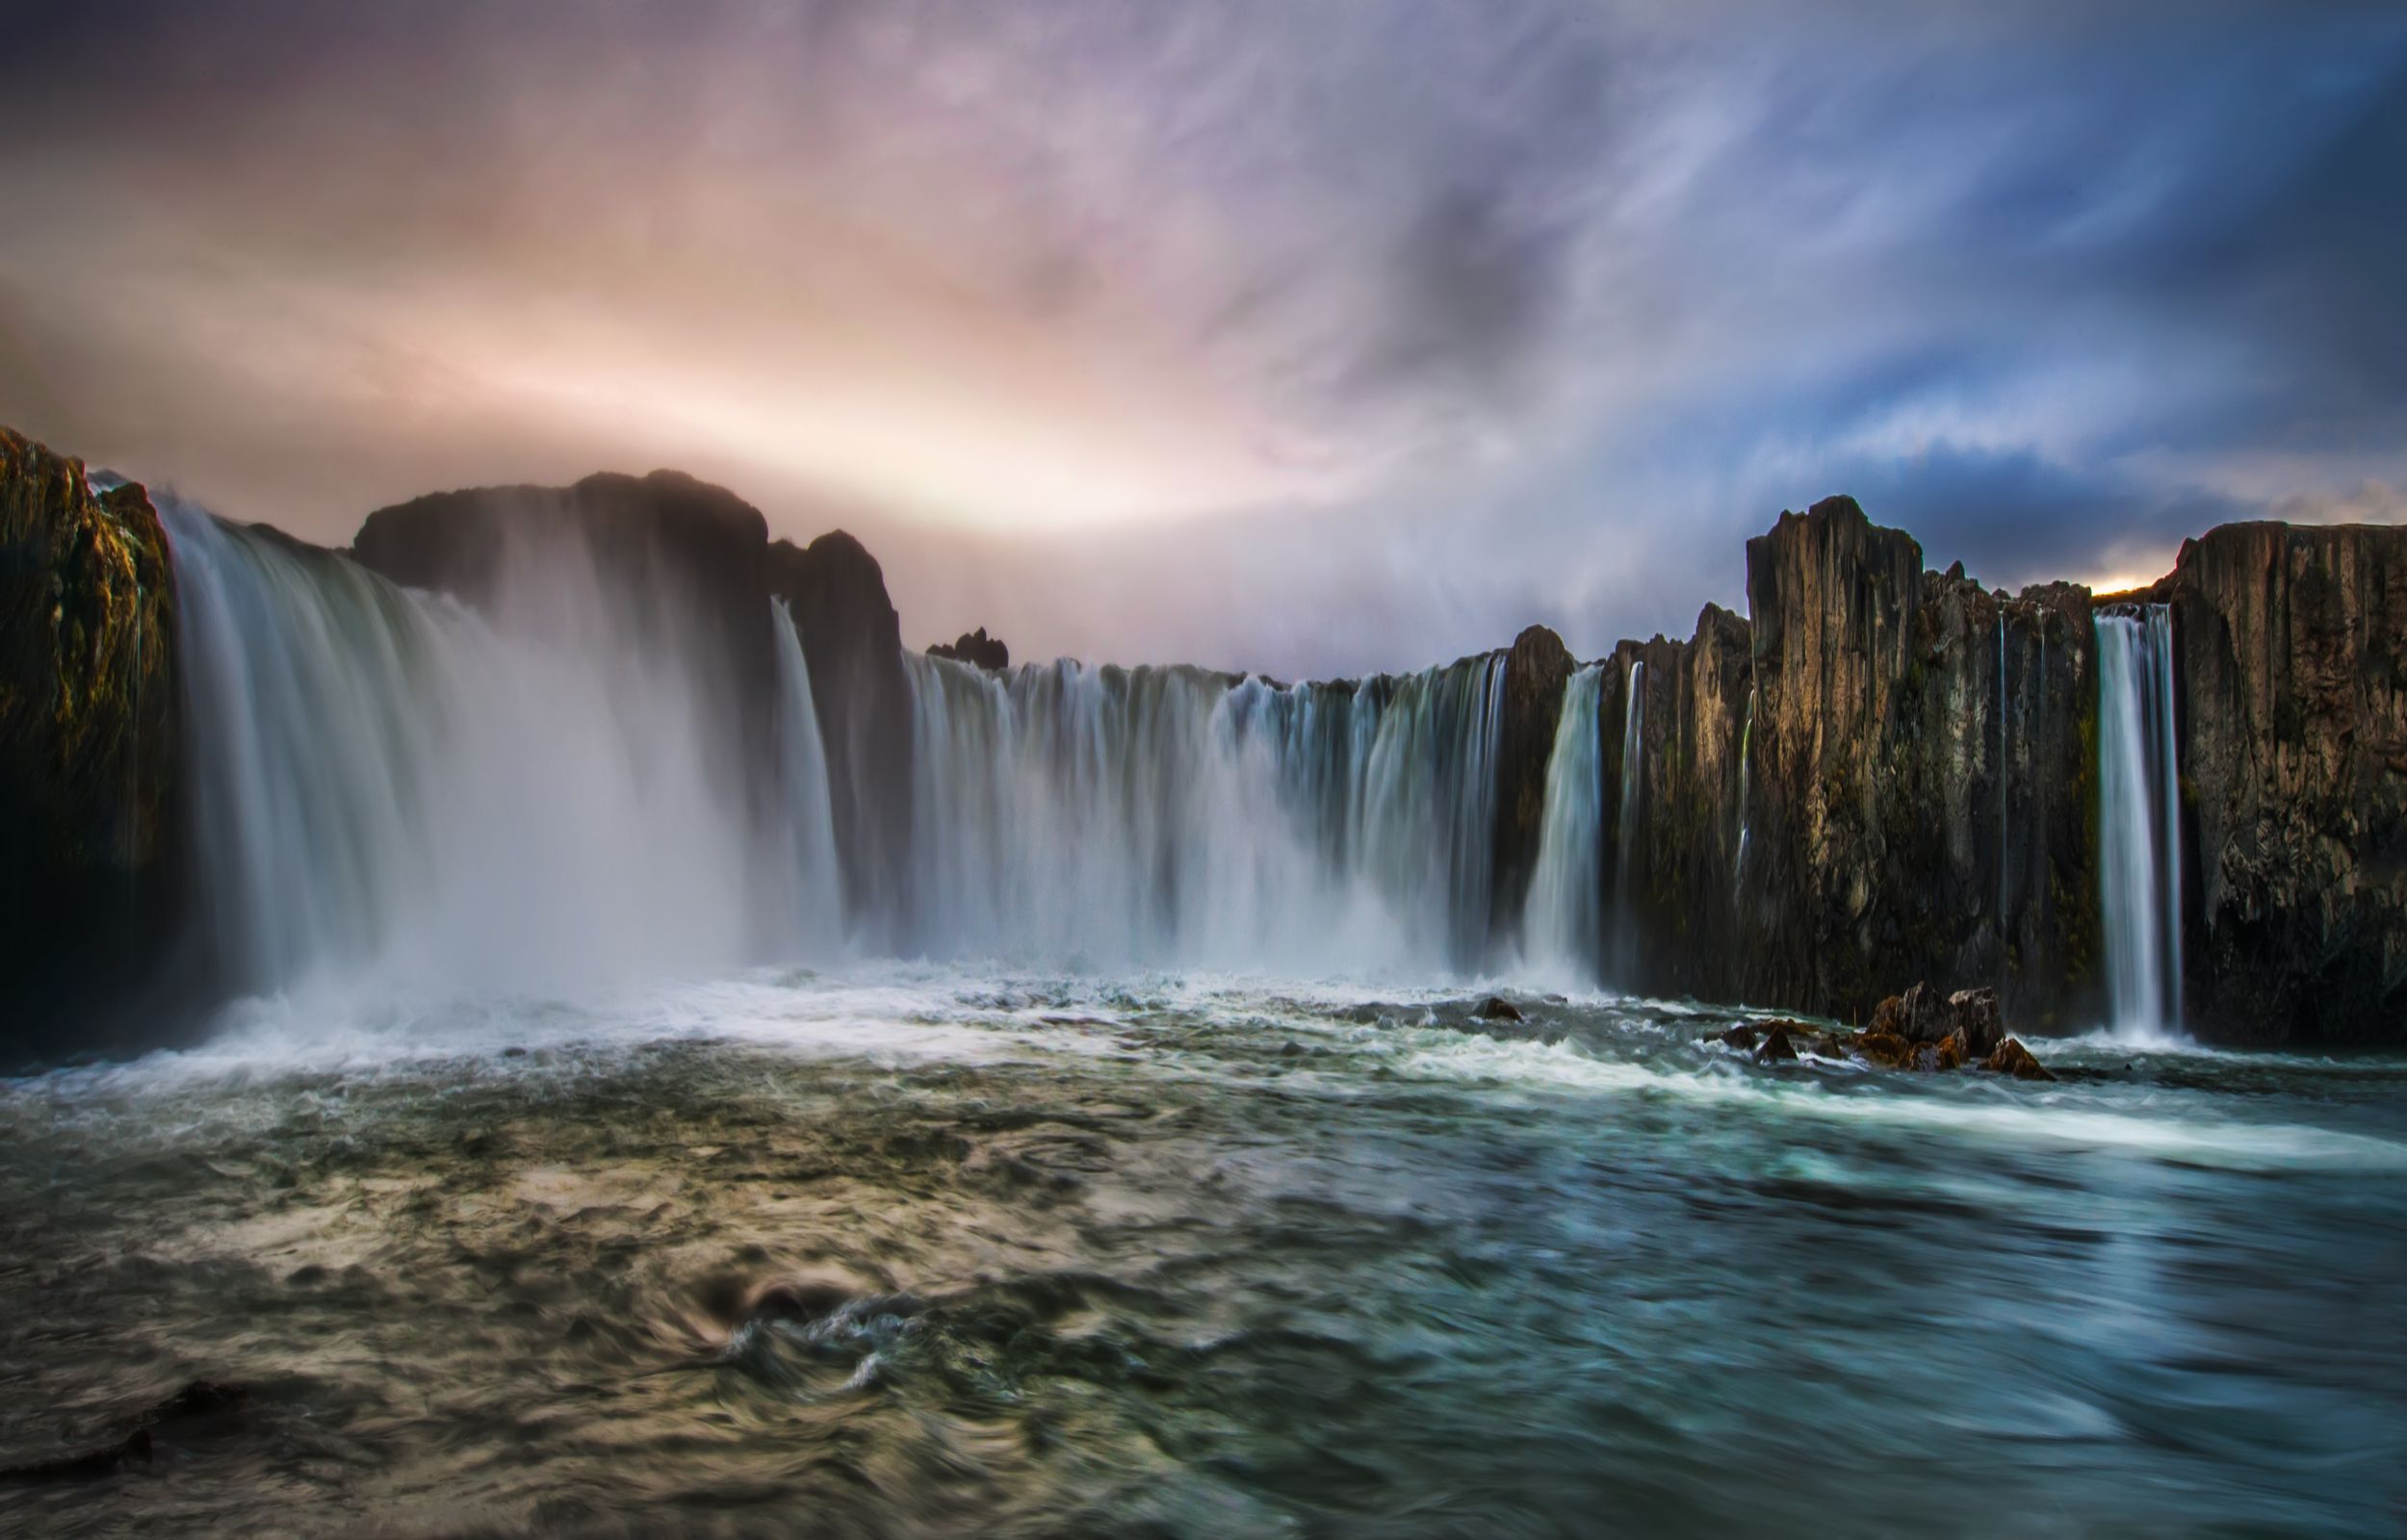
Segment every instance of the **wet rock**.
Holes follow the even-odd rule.
[[[1888,1068],[1910,1067],[1917,1046],[1895,1033],[1875,1028],[1860,1035],[1852,1045],[1855,1052],[1870,1063]]]
[[[1927,983],[1915,985],[1902,995],[1884,999],[1874,1014],[1869,1030],[1919,1045],[1933,1045],[1956,1038],[1960,1056],[1978,1059],[1992,1051],[2004,1033],[1995,990],[1987,988],[1963,989],[1943,997]]]
[[[1741,1022],[1717,1035],[1716,1040],[1734,1048],[1746,1051],[1752,1051],[1758,1046],[1759,1036],[1752,1026]]]
[[[972,632],[963,633],[954,643],[931,645],[927,650],[927,656],[952,659],[994,672],[1001,672],[1009,669],[1009,648],[1000,638],[989,636],[985,629],[981,627]]]
[[[1756,1054],[1757,1061],[1762,1063],[1794,1062],[1798,1057],[1785,1025],[1773,1023]]]
[[[2018,1040],[2009,1037],[2003,1040],[1980,1066],[1989,1072],[2006,1074],[2022,1080],[2038,1081],[2054,1081],[2057,1077],[2035,1059]]]
[[[1479,1008],[1475,1015],[1481,1020],[1520,1022],[1525,1019],[1523,1013],[1512,1004],[1498,996],[1489,996]]]

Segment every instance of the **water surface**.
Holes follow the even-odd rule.
[[[256,1005],[203,1050],[0,1084],[0,1462],[89,1445],[193,1378],[248,1385],[244,1414],[159,1436],[155,1462],[92,1481],[0,1486],[0,1528],[33,1533],[1540,1535],[1655,1533],[2397,1534],[2407,1494],[2407,1064],[2043,1043],[2059,1085],[1755,1065],[1708,1040],[1734,1014],[1676,1005],[1518,995],[1526,1024],[1475,1021],[1476,995],[1159,976],[1102,981],[888,965],[829,974],[764,974],[592,1001]]]

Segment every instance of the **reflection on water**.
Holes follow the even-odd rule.
[[[582,1008],[555,1003],[264,1011],[203,1052],[0,1086],[0,1464],[90,1446],[194,1378],[247,1385],[240,1414],[158,1428],[152,1460],[99,1478],[0,1486],[0,1527],[15,1532],[1161,1534],[1918,1533],[2396,1532],[2407,1477],[2407,1065],[2058,1046],[2058,1085],[1756,1065],[1703,1040],[1728,1014],[1670,1006],[1524,999],[1525,1025],[1473,1023],[1467,998],[1225,986],[1207,980],[1044,981],[891,968],[836,978],[761,977]]]

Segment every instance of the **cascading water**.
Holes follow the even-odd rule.
[[[1090,669],[1070,660],[996,676],[945,658],[908,657],[915,719],[914,843],[909,883],[912,944],[929,955],[996,955],[1095,966],[1118,962],[1261,965],[1265,960],[1314,970],[1481,964],[1488,939],[1502,655],[1474,658],[1414,676],[1283,687],[1184,668]]]
[[[794,942],[806,948],[820,946],[844,934],[844,911],[826,760],[808,668],[797,627],[784,600],[772,600],[780,712],[780,808],[789,824],[793,889],[790,911],[795,923]]]
[[[1997,699],[1998,740],[1997,777],[2000,835],[1998,845],[1999,883],[1997,923],[2002,948],[2007,927],[2009,827],[2010,749],[2006,659],[2006,611],[2001,592],[1997,635],[1998,694]]]
[[[1635,968],[1635,918],[1632,901],[1632,876],[1643,791],[1643,705],[1644,661],[1632,661],[1624,701],[1624,730],[1621,761],[1621,778],[1616,836],[1617,848],[1614,952],[1614,980],[1625,988],[1630,985]]]
[[[1602,760],[1598,720],[1604,669],[1601,663],[1581,668],[1567,680],[1546,773],[1539,854],[1525,909],[1524,958],[1541,975],[1594,982],[1601,927]]]
[[[317,975],[377,972],[420,989],[543,988],[745,961],[793,934],[789,904],[823,878],[764,875],[751,852],[786,852],[824,834],[815,826],[785,841],[755,837],[745,793],[712,742],[724,729],[678,660],[609,644],[593,612],[568,586],[530,598],[543,624],[514,630],[443,598],[399,588],[348,560],[170,502],[164,513],[176,575],[193,758],[195,834],[210,957],[224,985],[252,993],[278,990]],[[813,746],[789,729],[796,756]]]
[[[2149,604],[2097,616],[2100,704],[2099,753],[2102,904],[2113,1027],[2118,1033],[2137,1039],[2182,1029],[2178,764],[2174,725],[2171,620],[2168,605]]]
[[[1743,894],[1745,869],[1750,833],[1749,806],[1751,739],[1752,722],[1756,701],[1756,691],[1750,687],[1745,711],[1739,754],[1739,784],[1738,807],[1739,826],[1734,856],[1732,885],[1734,905]]]

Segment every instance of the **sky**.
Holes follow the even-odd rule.
[[[1200,662],[1300,678],[1424,666],[1551,624],[1584,656],[1626,635],[1687,634],[1706,600],[1744,609],[1744,539],[1838,491],[1993,585],[2069,578],[2116,587],[2168,571],[2181,539],[2235,518],[2407,521],[2407,5],[2193,0],[829,0],[825,3],[399,0],[0,0],[0,423],[234,516],[341,544],[369,510],[429,490],[676,467],[737,489],[788,537],[849,527],[881,558],[912,646],[986,625],[1023,656]]]

